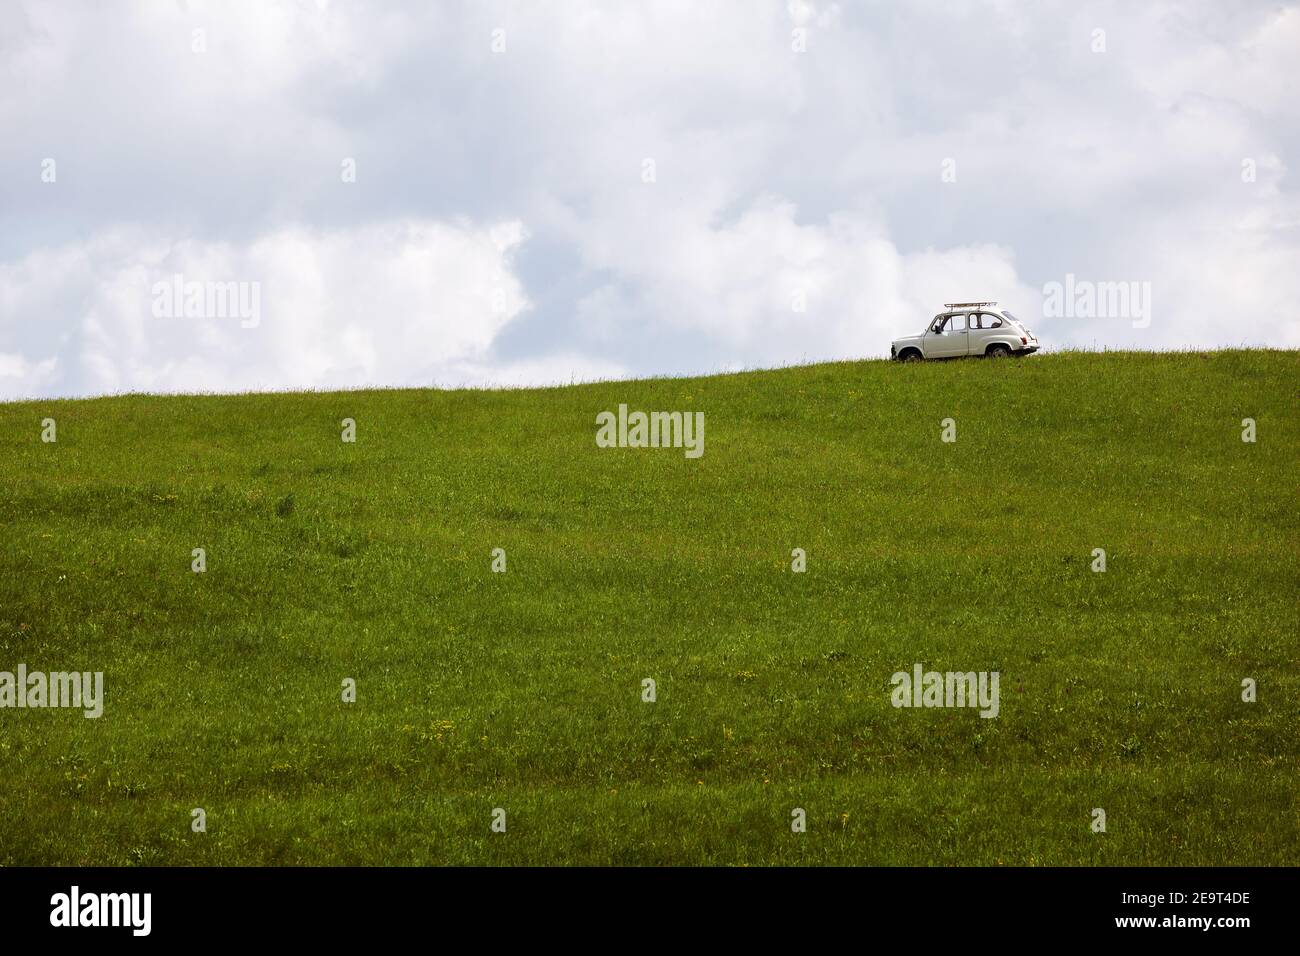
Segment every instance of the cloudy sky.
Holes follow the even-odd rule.
[[[994,298],[1024,317],[1048,347],[1151,349],[1248,345],[1300,348],[1300,8],[1276,2],[781,2],[693,0],[418,3],[0,2],[0,397],[321,387],[525,384],[727,370],[887,354],[891,337],[916,331],[945,301]],[[1150,292],[1149,315],[1045,315],[1045,288],[1072,275],[1077,283],[1133,282]],[[248,309],[169,301],[176,283],[203,293],[236,282]]]

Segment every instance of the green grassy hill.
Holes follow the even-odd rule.
[[[380,391],[22,402],[0,405],[0,669],[104,671],[105,705],[99,720],[71,710],[0,709],[0,864],[685,863],[766,864],[1300,864],[1300,687],[1299,352],[1234,351],[1203,354],[1059,354],[1018,361],[928,364],[844,363],[724,376],[512,391]],[[618,408],[704,411],[705,454],[596,447],[595,415]],[[891,707],[891,675],[920,663],[928,669],[1000,672],[1000,713]],[[340,441],[341,419],[356,419],[356,444]],[[807,833],[791,833],[792,809],[806,809]],[[192,548],[206,548],[207,572],[191,571]],[[192,809],[206,810],[207,833],[191,832]],[[939,440],[943,418],[956,420],[957,442]],[[1257,680],[1258,701],[1242,702],[1242,679]],[[793,548],[807,551],[807,572],[791,572]],[[57,421],[57,442],[40,441],[45,417]],[[1093,548],[1106,549],[1106,573],[1091,571]],[[1242,419],[1257,421],[1257,442],[1242,442]],[[1092,833],[1093,808],[1106,810],[1106,833]],[[507,572],[492,573],[494,548],[505,549]],[[642,702],[642,679],[656,681],[657,701]],[[506,833],[491,832],[496,807],[506,809]],[[356,680],[356,703],[341,700],[344,678]]]

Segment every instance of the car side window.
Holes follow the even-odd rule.
[[[967,330],[967,316],[964,314],[950,316],[945,331],[952,332],[963,332]]]
[[[1001,319],[991,314],[983,313],[979,317],[980,323],[979,327],[982,329],[994,329],[999,328],[1003,325]]]

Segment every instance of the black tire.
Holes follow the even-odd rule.
[[[900,355],[900,361],[907,363],[921,361],[923,357],[920,352],[915,349],[905,349]]]
[[[987,349],[986,356],[990,358],[1008,358],[1012,354],[1010,348],[1004,344],[994,344]]]

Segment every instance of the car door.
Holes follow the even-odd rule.
[[[978,313],[971,316],[970,328],[968,334],[968,347],[970,355],[983,355],[999,331],[1002,324],[1001,319],[989,313]]]
[[[967,317],[965,313],[949,315],[943,322],[940,331],[926,337],[926,357],[941,358],[964,356],[968,354],[968,338]]]

